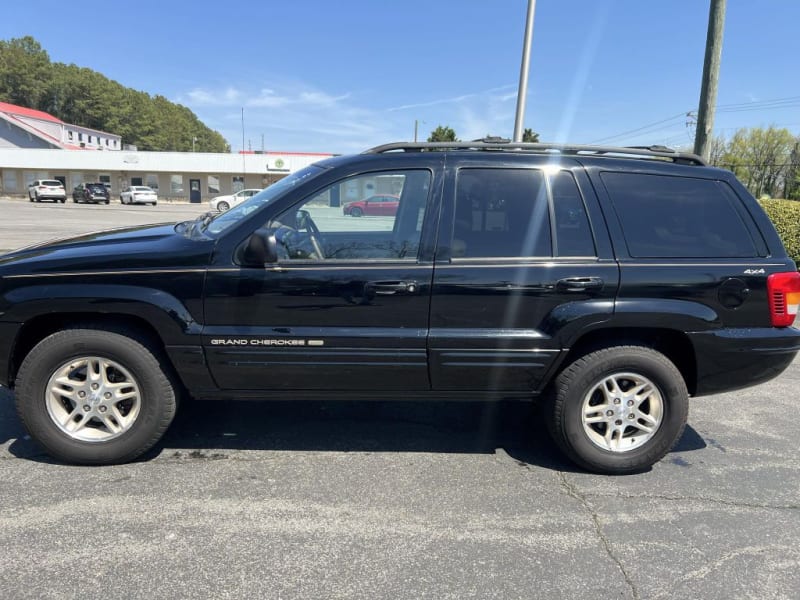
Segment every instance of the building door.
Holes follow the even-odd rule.
[[[201,203],[201,194],[200,179],[190,179],[190,203]]]

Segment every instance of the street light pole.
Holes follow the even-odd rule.
[[[533,29],[535,8],[535,0],[528,0],[528,6],[520,74],[520,78],[517,101],[515,126],[514,127],[513,141],[518,142],[522,142],[522,135],[523,131],[525,106],[527,95],[528,76],[530,59],[530,53]]]

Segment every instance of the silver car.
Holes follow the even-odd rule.
[[[145,186],[132,186],[125,188],[121,193],[120,198],[121,204],[152,204],[153,206],[157,205],[157,194],[152,188]]]
[[[57,180],[35,180],[28,188],[29,201],[34,202],[38,202],[46,199],[64,203],[66,202],[66,190],[63,183]]]
[[[233,194],[218,196],[210,200],[209,204],[212,210],[223,212],[240,203],[250,198],[262,190],[260,189],[243,189]]]

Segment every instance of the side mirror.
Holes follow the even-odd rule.
[[[265,229],[257,229],[250,237],[246,243],[242,256],[243,260],[243,266],[256,267],[262,267],[268,263],[274,263],[278,261],[277,248],[277,243],[274,235]]]

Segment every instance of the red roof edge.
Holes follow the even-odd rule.
[[[8,113],[12,115],[26,117],[62,124],[63,122],[50,114],[45,112],[3,102],[0,102],[0,112]]]

